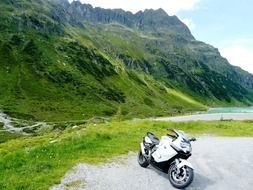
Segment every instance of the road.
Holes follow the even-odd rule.
[[[199,114],[183,116],[168,117],[164,117],[156,118],[153,120],[168,121],[199,121],[205,121],[222,120],[253,120],[253,113],[215,113],[213,114]]]
[[[253,138],[240,138],[218,137],[207,137],[199,137],[197,141],[192,143],[193,149],[193,155],[189,160],[193,165],[195,169],[195,176],[192,184],[186,189],[189,190],[251,190],[253,186]],[[142,168],[138,165],[136,158],[137,154],[132,152],[132,153],[115,158],[109,163],[102,165],[95,165],[79,164],[64,176],[60,184],[54,186],[49,190],[132,190],[137,189],[140,190],[171,190],[175,189],[171,186],[166,174],[156,170],[152,167]]]

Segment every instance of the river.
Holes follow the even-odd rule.
[[[24,124],[25,122],[21,120],[13,118],[10,117],[1,111],[0,112],[0,122],[4,124],[3,127],[6,131],[18,133],[24,133],[22,134],[26,133],[23,131],[26,129],[32,129],[38,127],[38,126],[47,125],[47,123],[43,122],[35,122],[31,125],[27,124],[25,126],[21,127],[15,127],[14,123],[19,124]]]

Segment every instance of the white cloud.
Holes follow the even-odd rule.
[[[194,22],[191,18],[180,18],[182,17],[178,18],[189,27],[188,28],[192,31],[196,28],[196,26]]]
[[[226,58],[227,58],[229,62],[233,65],[238,66],[247,71],[251,73],[253,73],[253,48],[249,47],[249,46],[238,43],[239,44],[233,44],[236,42],[233,42],[232,45],[221,48],[220,49],[221,55]]]
[[[173,15],[177,13],[182,10],[192,10],[198,7],[197,6],[197,5],[200,0],[122,0],[124,1],[116,0],[80,0],[81,2],[90,4],[96,7],[111,8],[121,8],[125,10],[130,11],[135,13],[140,10],[151,9],[156,9],[163,8],[169,15]],[[68,1],[72,1],[74,0],[70,0]]]

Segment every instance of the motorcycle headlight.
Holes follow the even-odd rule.
[[[182,148],[186,148],[189,147],[189,143],[181,142],[180,145]]]
[[[185,149],[187,151],[191,151],[191,145],[189,143],[181,142],[180,144],[181,148]]]

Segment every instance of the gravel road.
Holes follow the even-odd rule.
[[[196,121],[200,120],[205,121],[222,120],[220,119],[229,120],[253,120],[253,113],[214,113],[212,114],[199,114],[183,116],[167,117],[156,118],[153,120],[168,121]]]
[[[211,137],[207,136],[205,137],[199,137],[196,142],[192,142],[193,150],[193,156],[189,159],[195,168],[195,177],[193,183],[186,189],[191,190],[251,190],[253,187],[253,138],[241,138]],[[50,188],[50,190],[149,190],[172,190],[174,189],[170,184],[165,174],[151,167],[145,169],[140,167],[137,162],[137,153],[130,152],[129,154],[115,158],[109,163],[102,165],[95,165],[79,164],[70,171],[62,178],[61,183]]]

